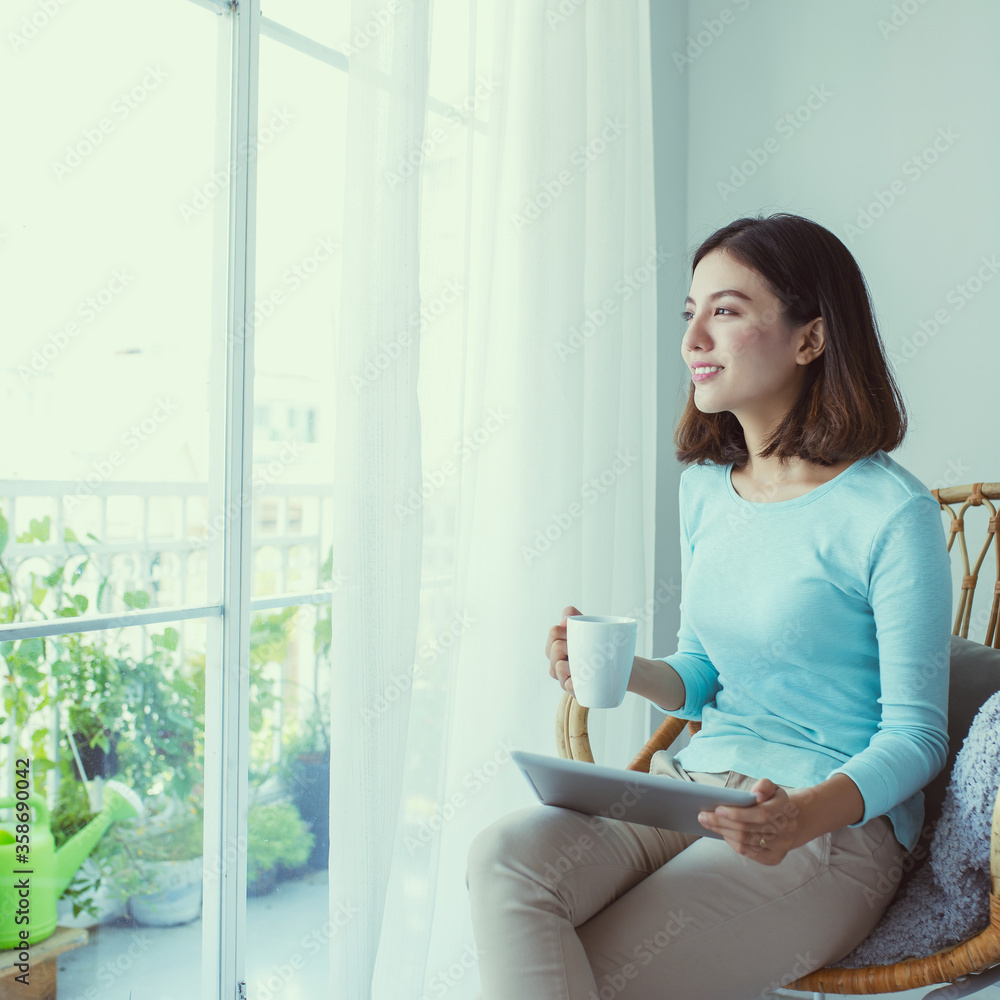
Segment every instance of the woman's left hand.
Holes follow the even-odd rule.
[[[799,838],[801,807],[794,797],[768,779],[759,779],[751,789],[757,799],[757,804],[744,807],[721,806],[712,811],[699,813],[699,822],[708,829],[719,834],[737,852],[762,864],[778,865],[789,851],[801,845]]]

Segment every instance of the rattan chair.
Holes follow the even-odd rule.
[[[822,968],[788,984],[788,989],[815,991],[814,996],[821,999],[825,993],[863,995],[894,992],[952,982],[1000,964],[1000,790],[993,811],[990,850],[990,923],[984,930],[961,943],[927,957],[910,959],[890,965],[851,969],[835,967]],[[976,484],[932,491],[943,509],[951,516],[947,544],[951,554],[957,536],[964,575],[959,596],[953,634],[967,639],[978,576],[992,545],[995,557],[995,571],[984,644],[1000,649],[998,614],[1000,607],[1000,518],[992,501],[1000,500],[1000,483]],[[927,822],[932,823],[938,816],[952,766],[977,709],[1000,685],[1000,676],[994,671],[976,679],[975,692],[959,688],[966,680],[952,672],[949,702],[949,758],[946,767],[925,790]],[[556,739],[559,756],[593,763],[587,728],[588,711],[566,692],[557,709]],[[670,747],[685,727],[685,720],[668,716],[627,768],[648,773],[653,753]],[[973,566],[970,561],[965,532],[965,515],[974,506],[989,512],[984,543]],[[687,722],[691,734],[700,730],[700,722]]]

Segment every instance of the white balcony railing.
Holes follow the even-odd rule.
[[[11,624],[0,625],[0,640],[135,625],[173,625],[179,633],[178,661],[183,663],[191,650],[204,652],[204,619],[222,613],[216,597],[209,593],[209,551],[222,526],[213,523],[206,483],[99,482],[0,480],[0,509],[9,524],[9,538],[0,558],[21,592],[34,574],[40,579],[77,557],[91,559],[87,570],[73,590],[89,597],[87,611],[77,618],[45,617],[33,608]],[[261,612],[298,605],[315,606],[329,601],[333,590],[321,580],[332,491],[328,485],[261,483],[253,499],[253,610]],[[324,686],[313,643],[315,614],[296,615],[286,658],[271,671],[275,687],[314,691]],[[49,755],[58,759],[60,712],[57,704],[49,709]],[[149,653],[149,629],[128,629],[131,653],[141,657]],[[121,601],[125,592],[146,592],[150,601],[145,611],[132,611]],[[17,540],[48,516],[48,539]],[[12,779],[13,755],[5,754],[3,779]],[[0,610],[11,601],[0,593]],[[67,528],[80,544],[66,541]],[[282,721],[279,707],[277,736]]]

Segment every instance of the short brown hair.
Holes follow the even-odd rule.
[[[798,458],[822,465],[863,458],[879,450],[892,451],[902,442],[908,422],[901,394],[891,372],[875,320],[867,284],[851,252],[832,232],[805,218],[784,212],[775,215],[741,218],[718,230],[700,245],[694,255],[691,270],[710,252],[718,249],[761,276],[783,305],[783,321],[794,328],[822,316],[826,337],[825,351],[809,364],[801,396],[763,446],[762,457]],[[679,461],[744,465],[749,455],[742,427],[732,412],[703,413],[693,404],[693,384],[674,436]]]

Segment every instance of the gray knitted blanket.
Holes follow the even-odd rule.
[[[905,881],[871,935],[837,965],[853,968],[873,964],[888,964],[912,957],[922,957],[954,945],[985,928],[989,921],[989,847],[992,813],[1000,780],[1000,691],[982,705],[957,756],[926,862]]]

